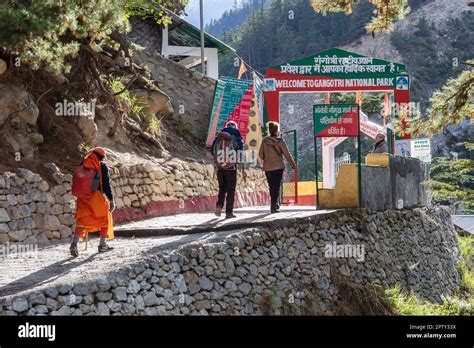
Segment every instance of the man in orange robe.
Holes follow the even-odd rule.
[[[96,232],[100,232],[100,241],[98,249],[99,253],[114,249],[106,244],[106,238],[114,239],[112,213],[115,208],[115,203],[110,183],[109,169],[106,163],[106,151],[102,148],[96,146],[85,158],[82,164],[85,168],[94,170],[99,173],[98,189],[94,191],[91,197],[87,199],[77,198],[77,208],[75,217],[76,221],[76,228],[72,243],[70,247],[70,252],[73,257],[77,257],[79,255],[77,246],[79,239],[83,237],[85,233]]]

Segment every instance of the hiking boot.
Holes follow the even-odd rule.
[[[278,203],[277,205],[271,207],[271,214],[275,213],[279,213],[280,212]]]
[[[222,216],[221,215],[222,209],[222,207],[216,207],[215,211],[215,215],[218,217]]]
[[[79,254],[78,250],[77,245],[71,245],[70,248],[70,253],[72,257],[78,257],[79,255]]]
[[[99,244],[98,249],[98,250],[100,253],[110,251],[114,249],[115,248],[108,246],[110,245],[104,244]]]
[[[237,216],[232,213],[226,213],[225,219],[236,218],[236,217]]]

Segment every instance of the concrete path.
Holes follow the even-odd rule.
[[[316,211],[314,206],[295,206],[283,207],[280,213],[274,214],[270,214],[268,206],[258,206],[235,209],[234,213],[238,217],[226,220],[224,211],[220,217],[216,217],[213,212],[208,213],[188,214],[183,214],[153,218],[141,221],[124,224],[116,227],[115,231],[117,236],[129,237],[134,236],[138,237],[170,235],[200,233],[207,231],[223,231],[234,230],[249,227],[261,226],[270,222],[306,217],[318,214],[324,214],[335,210],[322,210]]]
[[[85,243],[79,244],[80,257],[76,258],[69,257],[69,243],[60,244],[41,248],[31,254],[10,252],[6,257],[0,257],[0,297],[15,295],[35,289],[54,287],[64,284],[73,285],[77,283],[99,278],[108,272],[142,260],[160,251],[171,250],[181,245],[198,241],[209,240],[219,240],[234,232],[243,228],[257,226],[268,222],[276,223],[280,220],[292,219],[327,213],[332,211],[315,211],[313,207],[295,207],[283,208],[281,214],[268,214],[267,207],[238,208],[235,213],[239,218],[226,220],[222,218],[218,219],[211,213],[195,214],[185,214],[173,216],[155,218],[123,225],[116,229],[116,239],[108,243],[116,249],[106,253],[97,253],[98,238],[94,235],[89,242],[88,249],[84,251]]]

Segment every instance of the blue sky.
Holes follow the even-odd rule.
[[[212,19],[219,19],[223,12],[232,8],[236,0],[204,0],[204,20],[206,24]],[[185,18],[199,28],[200,23],[199,14],[199,0],[190,0],[186,8],[186,12],[189,16]],[[243,0],[237,0],[237,3],[241,3]]]

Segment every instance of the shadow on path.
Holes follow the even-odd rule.
[[[0,297],[11,295],[20,292],[39,286],[47,284],[53,281],[73,269],[91,261],[98,254],[96,253],[83,260],[76,262],[69,262],[76,259],[72,257],[69,257],[52,264],[26,276],[0,287]]]

